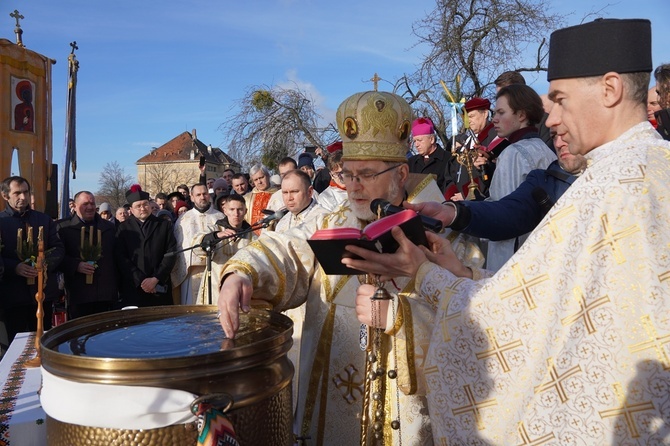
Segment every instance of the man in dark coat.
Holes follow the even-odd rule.
[[[58,235],[56,224],[47,214],[30,209],[31,191],[27,179],[17,176],[13,176],[4,180],[0,185],[0,191],[7,207],[0,214],[0,234],[2,242],[2,248],[0,252],[5,269],[2,280],[0,306],[3,311],[8,337],[10,344],[17,333],[36,330],[36,317],[37,303],[35,298],[37,291],[38,273],[31,256],[37,254],[39,227],[43,228],[45,259],[47,263],[47,272],[44,293],[44,329],[51,329],[52,303],[59,295],[56,272],[64,256],[64,247]],[[17,240],[21,228],[21,237],[24,242],[33,241],[34,253],[23,252],[20,258],[17,249]]]
[[[558,135],[554,135],[553,146],[554,144],[559,159],[550,164],[546,170],[538,169],[530,171],[522,184],[510,194],[497,201],[468,201],[451,203],[456,213],[449,228],[474,236],[486,238],[494,241],[512,239],[532,231],[540,222],[547,212],[586,168],[586,160],[583,156],[570,154],[566,143]]]
[[[121,276],[120,289],[121,305],[142,307],[172,304],[172,288],[170,280],[170,274],[176,260],[174,255],[165,256],[167,252],[175,252],[177,246],[171,225],[166,221],[152,215],[149,200],[149,194],[141,190],[140,185],[134,185],[126,194],[131,213],[128,219],[119,225],[116,235],[115,260]]]
[[[86,190],[75,194],[75,215],[59,221],[58,228],[59,235],[65,247],[65,256],[60,268],[64,275],[65,285],[68,297],[68,311],[70,319],[111,310],[118,301],[118,280],[114,256],[116,227],[114,223],[103,218],[95,212],[96,206],[94,195]],[[90,246],[91,230],[92,234],[93,245],[100,248],[100,259],[82,258],[82,236],[85,246]]]
[[[412,141],[418,153],[408,159],[409,170],[411,173],[432,174],[436,176],[437,185],[443,193],[447,183],[445,175],[448,161],[450,156],[437,142],[437,136],[434,130],[434,126],[431,120],[427,118],[418,118],[412,124]]]

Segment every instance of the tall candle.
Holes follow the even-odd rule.
[[[80,242],[80,249],[82,249],[84,248],[85,232],[85,227],[83,226],[81,227]]]
[[[97,244],[101,246],[101,231],[99,228],[97,231]]]
[[[23,229],[19,228],[17,232],[17,252],[20,258],[22,256],[23,236]]]
[[[93,227],[89,227],[89,246],[93,246]]]
[[[27,226],[27,237],[28,245],[31,246],[32,246],[33,240],[33,233],[32,228],[31,226]]]

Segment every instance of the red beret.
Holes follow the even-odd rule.
[[[464,107],[467,113],[474,110],[490,110],[491,104],[489,100],[479,97],[473,97],[464,104]]]
[[[327,146],[327,151],[330,153],[332,153],[338,150],[342,150],[343,146],[342,141],[337,141]]]

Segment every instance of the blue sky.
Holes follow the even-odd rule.
[[[311,93],[321,114],[331,120],[340,102],[350,94],[372,88],[367,80],[376,72],[384,79],[392,81],[415,70],[425,51],[412,34],[412,25],[434,9],[434,1],[414,0],[353,1],[285,0],[235,2],[228,0],[117,0],[113,1],[69,0],[4,0],[0,9],[0,37],[14,41],[14,20],[8,15],[17,8],[22,15],[23,41],[27,47],[58,61],[53,67],[53,158],[62,170],[67,70],[67,59],[73,39],[78,45],[79,74],[77,112],[78,171],[76,179],[70,181],[71,191],[98,190],[98,175],[106,162],[117,161],[131,176],[136,174],[135,161],[182,132],[197,129],[197,137],[204,143],[223,148],[224,136],[218,126],[234,113],[235,104],[251,85],[282,85],[294,82]],[[670,1],[638,2],[623,0],[609,6],[603,16],[621,18],[641,17],[652,19],[654,66],[670,60],[670,39]],[[606,7],[608,1],[550,1],[554,12],[565,14],[568,25],[580,23],[585,14]],[[539,93],[545,93],[548,87],[543,75],[526,77]],[[381,82],[380,89],[390,90],[392,85]]]

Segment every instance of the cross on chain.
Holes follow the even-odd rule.
[[[549,279],[548,274],[543,274],[534,278],[527,282],[525,280],[521,272],[519,264],[513,264],[512,270],[519,285],[505,292],[500,295],[501,299],[506,299],[520,292],[523,294],[525,300],[528,305],[528,308],[532,310],[536,308],[536,305],[529,290],[529,288]]]
[[[601,221],[604,232],[603,240],[589,247],[589,254],[592,254],[607,246],[611,247],[615,259],[618,264],[624,263],[625,259],[619,247],[618,242],[623,238],[640,231],[640,229],[637,225],[633,225],[623,230],[613,234],[611,234],[611,229],[608,220],[607,215],[602,215]]]
[[[653,410],[654,406],[652,402],[648,402],[633,404],[629,404],[625,401],[620,384],[614,384],[615,391],[621,402],[621,406],[615,408],[598,412],[602,419],[622,415],[629,430],[632,438],[638,438],[639,434],[633,414],[648,410]]]
[[[590,311],[610,301],[610,299],[606,296],[600,298],[588,304],[582,291],[579,287],[574,287],[573,292],[579,303],[580,310],[575,314],[562,319],[561,322],[563,326],[569,325],[581,319],[584,319],[584,324],[587,330],[588,334],[593,334],[596,330],[591,319],[589,311]]]
[[[364,384],[363,380],[357,381],[354,380],[354,376],[359,372],[353,365],[349,364],[344,370],[347,376],[343,378],[339,373],[332,379],[337,388],[345,390],[342,394],[343,398],[350,404],[354,403],[356,400],[354,393],[356,390],[362,396],[364,392],[363,385]]]
[[[486,333],[492,347],[488,350],[482,352],[476,353],[476,356],[479,360],[491,357],[495,357],[500,363],[504,373],[509,373],[510,368],[503,354],[505,352],[521,346],[524,344],[519,340],[513,341],[504,345],[500,345],[497,340],[493,328],[487,328]]]
[[[480,409],[490,407],[497,405],[497,401],[494,399],[485,400],[478,403],[476,401],[469,385],[464,385],[464,391],[470,405],[463,406],[452,410],[453,415],[459,415],[471,412],[474,416],[478,431],[479,430],[483,430],[485,427],[481,418]]]
[[[555,388],[561,402],[564,403],[569,400],[563,387],[563,381],[582,371],[580,366],[578,365],[568,370],[562,375],[558,373],[553,363],[553,358],[548,358],[547,362],[549,369],[550,380],[549,381],[534,388],[535,394],[540,393],[550,389]]]
[[[20,24],[19,20],[22,19],[24,19],[24,16],[20,14],[18,10],[15,9],[14,12],[8,15],[16,20],[16,27],[19,28],[20,28]]]

